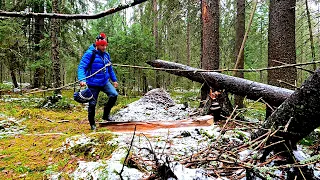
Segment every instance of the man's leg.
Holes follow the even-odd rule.
[[[93,95],[93,99],[89,101],[88,114],[88,119],[90,124],[91,130],[95,130],[96,129],[95,118],[95,108],[97,103],[98,97],[100,90],[99,88],[95,87],[91,87],[93,86],[89,87],[88,87],[91,91],[91,92]]]
[[[108,102],[104,104],[104,109],[103,118],[102,118],[103,120],[112,121],[110,118],[110,112],[112,108],[115,104],[118,96],[118,94],[116,90],[112,84],[108,81],[106,85],[103,90],[103,92],[107,94],[109,98]]]

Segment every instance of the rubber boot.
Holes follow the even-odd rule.
[[[90,124],[91,130],[96,130],[95,118],[95,106],[90,106],[89,104],[88,111],[88,119]]]
[[[108,121],[115,121],[111,119],[110,116],[110,112],[112,108],[115,104],[117,99],[117,96],[113,96],[115,97],[109,97],[109,98],[108,102],[104,105],[104,109],[103,118],[101,119]]]

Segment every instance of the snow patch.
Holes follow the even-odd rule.
[[[169,94],[162,89],[154,89],[145,94],[145,96],[138,100],[130,104],[125,108],[116,113],[113,117],[116,121],[156,121],[166,121],[184,119],[188,117],[188,114],[193,110],[182,104],[176,104],[171,98]]]

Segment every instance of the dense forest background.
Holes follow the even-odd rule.
[[[160,59],[186,64],[201,69],[201,40],[202,36],[201,1],[190,0],[186,1],[152,0],[99,19],[91,20],[58,20],[58,30],[52,31],[53,19],[41,18],[12,18],[4,17],[0,18],[0,82],[11,81],[18,87],[19,82],[29,82],[33,88],[43,88],[52,87],[54,82],[54,73],[52,55],[52,35],[58,37],[61,85],[76,81],[77,66],[83,54],[100,32],[104,32],[108,35],[109,44],[108,51],[111,55],[112,63],[121,64],[147,66],[145,62],[149,60]],[[310,62],[319,59],[320,29],[320,14],[319,1],[314,0],[310,1],[298,0],[295,7],[296,17],[295,23],[296,57],[296,63]],[[162,87],[168,89],[179,87],[186,89],[199,88],[199,84],[192,83],[188,80],[161,72],[156,72],[152,70],[115,67],[120,84],[119,90],[121,94],[132,95],[145,92],[152,87]],[[268,67],[268,38],[269,16],[269,1],[260,1],[257,5],[244,50],[244,69],[255,69]],[[237,1],[231,0],[224,0],[220,2],[219,39],[219,69],[234,68],[237,55],[235,51],[236,37]],[[65,14],[94,14],[119,5],[119,0],[101,1],[74,0],[68,1],[62,0],[58,2],[57,12]],[[21,1],[1,0],[0,9],[4,11],[52,13],[52,1],[40,0],[27,0]],[[267,71],[245,72],[244,78],[255,81],[267,83]],[[253,1],[245,1],[245,27],[248,28],[248,24],[253,5]],[[308,72],[298,69],[297,85],[301,84],[305,78],[309,76]],[[308,65],[305,69],[314,69],[313,65]],[[307,12],[306,1],[309,5]],[[231,75],[231,71],[226,73]]]

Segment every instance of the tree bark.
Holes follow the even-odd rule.
[[[268,34],[269,38],[268,49],[268,66],[271,67],[281,65],[273,60],[282,62],[286,64],[296,64],[296,59],[295,36],[295,8],[296,0],[271,0],[269,10],[269,29]],[[297,69],[293,67],[285,69],[279,69],[268,71],[268,84],[289,89],[293,89],[293,87],[289,85],[285,84],[279,82],[279,80],[295,85],[297,78]]]
[[[270,0],[269,13],[269,19],[268,42],[268,67],[278,66],[281,63],[275,62],[278,61],[287,64],[295,64],[296,62],[295,32],[295,10],[296,0]],[[297,79],[297,68],[289,68],[285,70],[281,69],[272,70],[268,71],[268,84],[276,86],[290,89],[294,89]],[[266,112],[266,117],[268,117],[272,114],[272,110],[267,105]],[[280,81],[287,82],[282,84]],[[274,104],[270,104],[270,106],[275,106]],[[290,86],[290,84],[294,86]]]
[[[158,59],[159,57],[159,46],[158,29],[158,15],[157,0],[153,0],[153,13],[154,17],[153,30],[153,34],[155,41],[155,59]],[[160,72],[155,72],[155,77],[156,81],[155,81],[157,89],[158,88],[160,88],[160,81],[161,77],[159,73]]]
[[[202,0],[201,9],[202,7],[202,39],[201,64],[201,68],[207,70],[212,70],[219,69],[219,15],[219,0]]]
[[[220,58],[219,47],[219,37],[220,13],[219,0],[201,0],[201,19],[202,29],[201,36],[202,34],[201,43],[201,68],[207,70],[214,70],[219,69]],[[227,114],[231,113],[232,109],[233,109],[229,100],[226,92],[221,92],[224,94],[218,98],[220,107],[225,107],[223,114]],[[204,83],[201,89],[201,100],[205,102],[209,94],[211,88],[209,84]],[[204,104],[200,104],[200,108],[204,106]],[[215,92],[218,89],[214,89]]]
[[[190,55],[191,52],[190,47],[190,23],[191,19],[190,12],[190,2],[191,4],[190,0],[188,0],[187,9],[187,26],[186,35],[187,47],[186,51],[187,49],[187,65],[190,66],[190,58],[191,60]]]
[[[15,70],[14,69],[10,69],[10,71],[12,82],[15,88],[16,88],[20,87],[18,85],[17,79],[15,74]]]
[[[286,131],[280,131],[279,135],[289,142],[289,144],[294,145],[303,138],[308,135],[316,128],[320,127],[320,102],[320,68],[315,73],[306,80],[298,90],[297,90],[282,104],[276,110],[265,122],[262,126],[266,129],[270,129],[274,130],[281,126],[282,127],[286,127]],[[264,130],[260,130],[257,134],[261,134]],[[280,128],[282,130],[285,128]]]
[[[52,54],[53,72],[53,84],[54,88],[57,88],[61,86],[61,79],[60,68],[59,49],[59,31],[60,33],[59,20],[57,19],[52,19],[51,25],[52,25],[51,29],[52,47]],[[58,12],[58,6],[59,0],[53,0],[52,5],[53,5],[52,10],[54,12]],[[61,89],[57,89],[56,91],[55,89],[55,94],[61,94]]]
[[[18,88],[18,84],[15,72],[18,67],[19,67],[19,63],[17,59],[16,55],[13,51],[9,51],[7,55],[8,57],[8,63],[9,63],[8,65],[12,82],[15,88]],[[9,48],[13,49],[18,47],[18,42],[14,42],[16,43]]]
[[[132,3],[121,5],[118,6],[102,12],[97,14],[92,15],[84,14],[69,14],[49,13],[35,13],[31,12],[27,13],[23,12],[24,13],[16,12],[9,12],[1,11],[0,9],[0,16],[11,17],[16,17],[33,18],[37,17],[46,18],[65,19],[69,20],[80,19],[98,19],[103,17],[120,11],[127,8],[137,5],[146,1],[148,0],[134,0]]]
[[[245,0],[237,0],[237,10],[236,29],[236,34],[235,61],[237,61],[238,54],[239,54],[243,39],[244,39],[245,33]],[[234,104],[239,106],[237,107],[239,108],[243,108],[243,102],[244,98],[242,96],[238,96],[236,95],[234,100]],[[243,69],[244,67],[244,51],[241,52],[239,61],[238,66],[236,69]],[[237,71],[235,75],[237,77],[244,78],[244,73],[239,71]]]
[[[207,82],[211,86],[215,88],[215,90],[219,90],[224,89],[229,92],[237,95],[244,96],[249,99],[256,100],[261,98],[268,103],[273,104],[277,106],[281,105],[294,91],[287,89],[269,85],[248,80],[241,78],[225,75],[220,73],[212,72],[197,72],[198,69],[194,68],[184,65],[176,63],[160,60],[155,60],[147,62],[148,64],[154,67],[172,69],[176,70],[162,70],[169,73],[185,77],[191,80],[201,83]],[[180,69],[184,71],[181,71],[175,69]]]
[[[40,55],[40,42],[44,37],[43,33],[44,27],[44,18],[38,17],[35,18],[34,31],[34,37],[33,35],[34,41],[35,61],[39,61],[41,60]],[[34,78],[34,82],[33,86],[34,88],[38,88],[42,85],[44,85],[44,82],[41,83],[41,79],[42,81],[43,79],[44,72],[43,74],[44,69],[42,67],[38,67],[35,69]],[[38,1],[40,2],[35,2],[34,6],[34,10],[36,13],[40,13],[44,12],[44,4],[39,4],[42,2]]]

